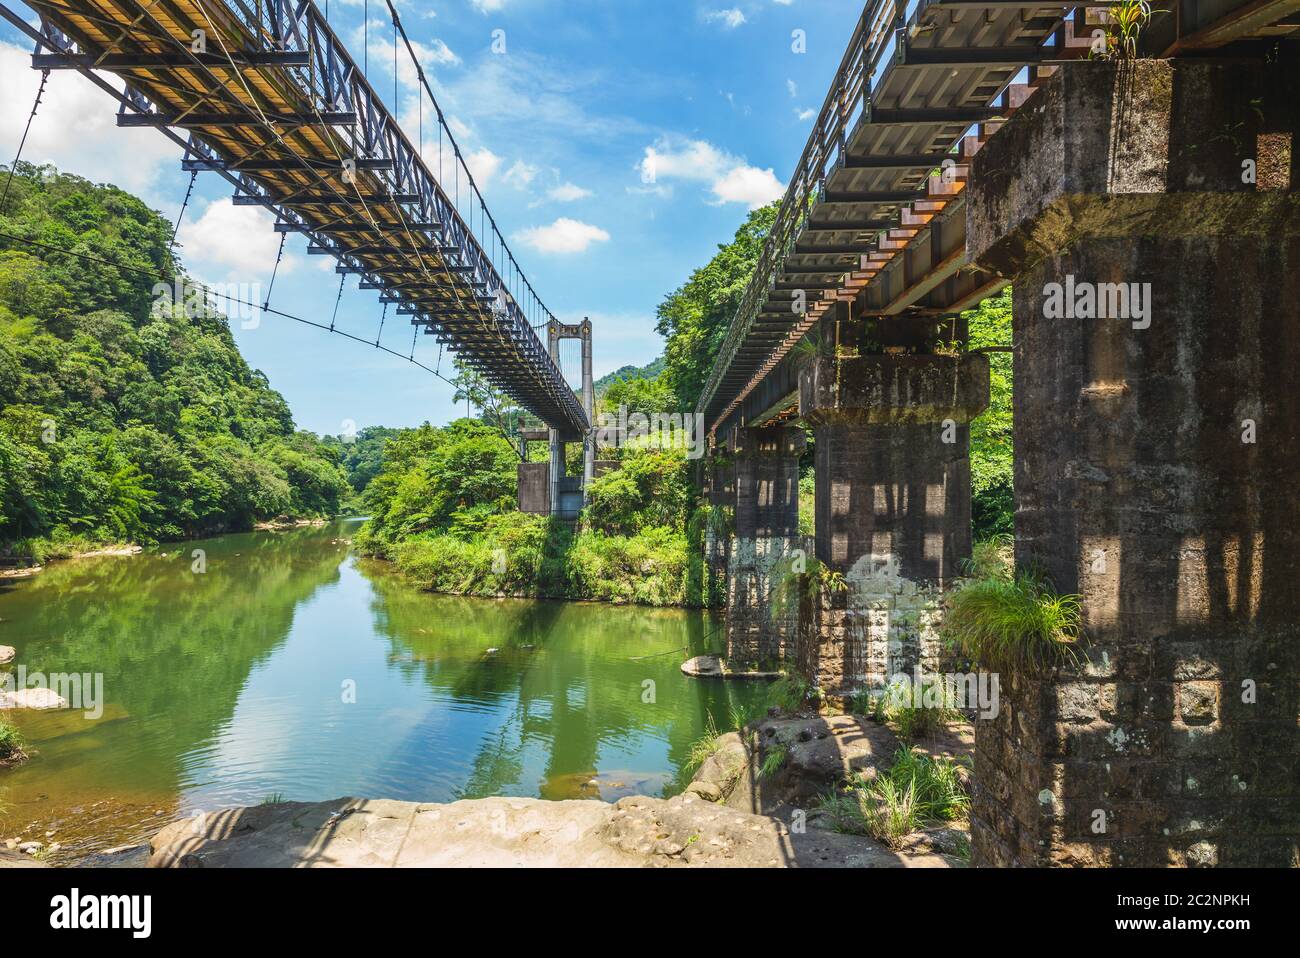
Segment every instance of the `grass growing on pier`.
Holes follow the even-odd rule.
[[[1077,660],[1075,647],[1079,637],[1080,599],[1077,595],[1057,595],[1044,580],[1033,574],[1024,572],[980,579],[963,587],[948,598],[942,632],[950,647],[982,669],[997,672],[1039,672]]]

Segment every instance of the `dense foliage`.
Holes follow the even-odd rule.
[[[310,433],[296,432],[286,401],[239,354],[225,317],[210,311],[156,304],[152,290],[159,278],[171,286],[181,268],[169,251],[172,226],[127,192],[21,163],[0,218],[0,233],[52,246],[52,250],[0,237],[0,547],[49,552],[50,542],[175,539],[249,526],[261,518],[334,514],[349,487],[335,455]]]
[[[361,552],[390,559],[408,576],[433,591],[473,595],[530,595],[653,604],[692,604],[699,575],[688,546],[687,523],[690,498],[685,455],[680,449],[624,449],[620,468],[594,481],[590,505],[576,530],[548,518],[515,511],[516,455],[499,431],[478,421],[463,419],[439,430],[428,426],[403,433],[389,442],[383,466],[364,493],[364,506],[371,518],[353,540]]]
[[[972,518],[976,540],[1014,533],[1014,458],[1012,396],[1013,386],[1011,354],[1004,352],[988,353],[990,368],[990,404],[987,410],[971,424]],[[969,322],[969,348],[1006,347],[1011,346],[1012,322],[1011,289],[1007,288],[998,296],[984,301],[976,309],[964,314]]]
[[[377,426],[365,428],[352,435],[328,436],[322,437],[322,442],[334,451],[354,493],[361,494],[382,468],[386,443],[400,436],[405,430]]]

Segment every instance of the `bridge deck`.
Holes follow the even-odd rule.
[[[1012,0],[913,0],[897,7],[891,0],[869,0],[789,187],[761,261],[699,404],[712,430],[724,422],[836,301],[855,299],[918,232],[956,219],[943,245],[964,237],[959,210],[964,174],[961,140],[973,126],[1007,117],[1018,103],[1010,85],[1020,70],[1071,54],[1077,46],[1065,17],[1073,7]],[[975,291],[990,292],[988,282],[967,276],[951,282],[961,264],[944,263],[945,273],[926,289],[928,311],[941,313],[962,305]]]
[[[533,328],[553,320],[503,245],[451,142],[437,179],[314,5],[284,0],[250,3],[239,0],[58,0],[30,0],[43,24],[33,67],[116,73],[124,82],[120,126],[157,126],[187,146],[185,169],[217,171],[236,185],[235,203],[263,205],[277,214],[277,231],[307,233],[311,252],[337,256],[339,273],[360,275],[366,288],[383,290],[383,299],[451,348],[479,373],[534,414],[572,438],[588,427],[583,410]],[[471,229],[478,217],[478,235],[491,237],[491,256]],[[194,49],[193,38],[202,30],[207,49]]]

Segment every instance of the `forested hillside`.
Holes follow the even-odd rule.
[[[173,226],[125,191],[21,163],[0,216],[0,397],[0,550],[55,553],[67,542],[168,540],[249,527],[258,520],[285,515],[300,517],[335,514],[349,487],[337,454],[310,433],[297,432],[285,399],[239,355],[226,318],[217,312],[156,305],[152,290],[159,279],[171,285],[184,267],[168,252]]]

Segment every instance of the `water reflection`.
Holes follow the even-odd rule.
[[[95,723],[70,713],[21,713],[17,720],[38,752],[27,765],[0,774],[1,838],[53,825],[65,847],[100,847],[140,839],[170,817],[224,805],[257,803],[271,796],[311,801],[350,795],[429,801],[496,795],[605,798],[669,790],[710,712],[722,723],[735,699],[761,695],[761,688],[688,681],[678,670],[683,657],[718,642],[709,619],[695,612],[542,602],[473,600],[428,595],[391,576],[382,565],[350,559],[342,541],[350,526],[224,537],[132,558],[88,560],[54,567],[35,579],[0,586],[0,642],[18,647],[18,662],[49,671],[104,672],[107,707]],[[205,550],[207,573],[191,572],[193,549]]]

